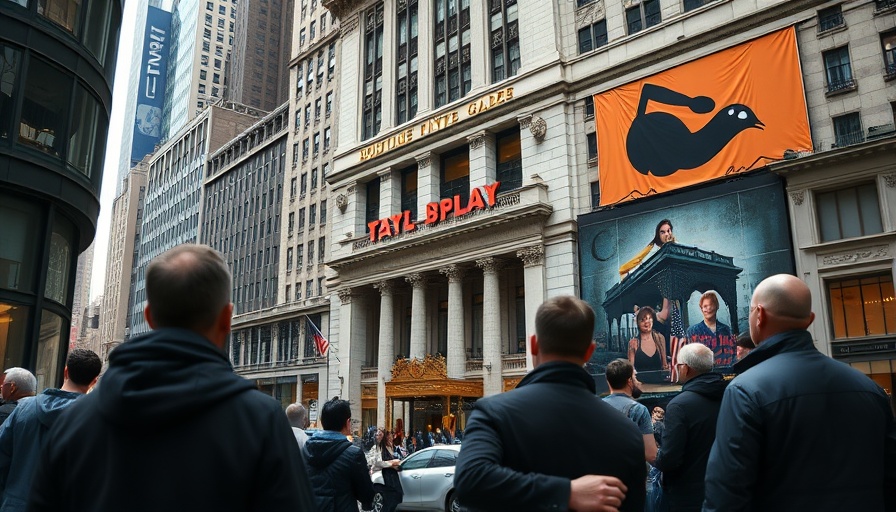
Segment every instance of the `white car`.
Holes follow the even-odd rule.
[[[420,450],[409,456],[401,462],[398,471],[404,495],[402,503],[398,505],[397,510],[422,510],[446,512],[460,512],[461,508],[454,496],[453,482],[456,460],[462,445],[455,444],[451,445],[438,445]],[[378,512],[382,509],[384,496],[378,491],[374,498],[373,511]],[[382,472],[378,471],[372,474],[373,484],[383,484]]]

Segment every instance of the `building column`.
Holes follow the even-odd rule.
[[[463,378],[466,370],[465,345],[464,332],[463,281],[465,269],[455,264],[453,264],[439,270],[443,275],[447,276],[449,284],[448,295],[448,319],[447,374],[449,378]]]
[[[470,175],[470,189],[481,187],[496,181],[496,142],[494,134],[487,131],[480,131],[467,138],[469,145]]]
[[[396,76],[395,72],[397,47],[396,42],[396,12],[394,4],[384,3],[383,46],[383,85],[381,93],[381,128],[379,133],[384,133],[394,127],[396,118],[395,109]]]
[[[418,97],[417,118],[431,111],[434,103],[434,65],[434,45],[433,38],[422,34],[431,34],[434,19],[433,2],[422,0],[418,2],[418,62],[422,64],[418,66]]]
[[[471,88],[471,93],[484,89],[490,84],[490,70],[491,60],[489,46],[491,42],[491,35],[489,27],[489,17],[488,9],[492,2],[474,2],[470,5],[470,28],[471,40],[470,44]],[[477,37],[477,35],[485,35],[485,37]]]
[[[393,179],[393,172],[391,166],[377,172],[380,182],[380,205],[379,218],[383,219],[400,212],[400,177],[397,179]]]
[[[391,379],[391,371],[394,360],[394,319],[393,298],[394,284],[390,281],[383,281],[374,285],[379,291],[381,296],[380,307],[378,365],[377,390],[377,425],[387,426],[386,409],[387,401],[385,383]]]
[[[360,12],[352,15],[346,19],[340,21],[340,31],[342,35],[338,60],[340,80],[337,81],[339,107],[345,113],[345,109],[351,109],[351,114],[338,116],[339,124],[333,127],[339,135],[336,140],[341,145],[340,149],[356,144],[360,139],[360,125],[361,113],[359,95],[364,91],[358,84],[359,71],[363,69],[363,38],[360,28]]]
[[[330,364],[338,368],[338,372],[330,372],[338,375],[339,389],[338,397],[350,401],[352,413],[352,430],[359,429],[362,411],[361,382],[361,369],[364,363],[366,339],[366,322],[364,316],[364,306],[360,303],[361,298],[353,294],[351,289],[343,289],[338,292],[341,304],[339,313],[340,321],[340,353],[344,354],[341,361],[337,358],[329,357]]]
[[[426,353],[426,280],[422,273],[413,273],[405,278],[408,283],[412,285],[412,311],[410,341],[410,350],[409,359],[416,359],[423,360]]]
[[[500,269],[500,262],[496,258],[488,257],[476,261],[476,265],[483,270],[484,279],[483,288],[483,391],[485,396],[501,393],[503,389],[502,374],[502,359],[500,314],[501,308],[498,270]]]
[[[417,215],[418,219],[425,218],[427,204],[439,200],[440,184],[440,164],[438,155],[428,152],[415,157],[418,163],[417,198]]]
[[[535,333],[535,317],[538,307],[546,300],[545,293],[546,288],[545,281],[544,248],[541,244],[521,249],[517,253],[517,257],[523,261],[524,267],[525,307],[527,337],[526,342],[526,358],[527,372],[534,368],[533,359],[529,342],[529,337]]]

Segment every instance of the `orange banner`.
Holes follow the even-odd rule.
[[[758,168],[783,157],[785,150],[806,151],[812,147],[795,34],[795,29],[791,27],[594,96],[599,158],[600,206],[608,205],[661,193],[713,179]]]

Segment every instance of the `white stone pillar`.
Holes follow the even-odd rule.
[[[494,134],[487,131],[480,131],[467,138],[469,142],[470,176],[470,189],[481,187],[496,181],[496,142]]]
[[[491,61],[489,48],[491,41],[488,10],[491,2],[473,1],[470,7],[470,33],[471,37],[470,48],[471,57],[470,61],[471,71],[471,94],[487,87],[490,82],[490,71]]]
[[[352,429],[356,428],[356,420],[359,427],[362,412],[361,405],[361,368],[364,362],[365,342],[365,323],[363,317],[363,309],[359,303],[359,297],[353,295],[351,289],[345,289],[337,291],[341,304],[339,313],[340,321],[340,339],[339,346],[341,358],[328,357],[331,367],[338,367],[338,392],[332,392],[333,396],[338,396],[342,399],[348,400],[351,404],[353,422]]]
[[[457,265],[453,264],[439,270],[447,277],[449,282],[448,297],[448,319],[447,374],[449,378],[464,378],[466,369],[464,329],[463,286],[463,281],[465,269]]]
[[[546,288],[545,281],[544,248],[541,244],[521,249],[517,252],[517,256],[523,261],[524,267],[525,306],[526,324],[526,358],[527,370],[532,370],[534,366],[529,341],[529,337],[535,333],[535,317],[537,309],[546,299],[545,292]]]
[[[386,168],[376,172],[380,180],[380,205],[379,218],[386,218],[400,212],[400,179],[393,179],[393,172],[391,168]]]
[[[381,296],[380,307],[378,364],[377,393],[377,425],[387,426],[386,409],[387,401],[385,383],[391,380],[391,372],[394,359],[394,319],[393,298],[394,284],[390,281],[383,281],[374,285],[379,291]]]
[[[426,279],[421,273],[413,273],[406,277],[406,281],[412,285],[412,306],[410,352],[409,358],[422,360],[425,356],[426,352],[426,321],[427,317],[426,310]]]
[[[417,49],[417,60],[420,64],[417,68],[417,118],[433,109],[433,89],[435,85],[435,73],[433,69],[435,58],[435,51],[432,38],[433,17],[432,2],[428,0],[420,0],[417,4]]]
[[[501,311],[499,281],[498,271],[500,267],[500,263],[496,258],[488,257],[476,261],[476,265],[483,270],[484,277],[483,288],[483,391],[485,396],[496,394],[503,391],[500,312]]]
[[[336,139],[340,149],[356,144],[360,138],[360,122],[361,116],[359,96],[364,90],[359,84],[363,82],[363,65],[363,39],[359,27],[360,23],[359,12],[340,22],[341,41],[340,48],[338,78],[337,82],[339,105],[336,111],[339,115],[337,132],[339,135]]]
[[[440,182],[440,164],[438,155],[428,152],[416,157],[418,164],[417,213],[418,220],[426,217],[426,204],[439,200]]]
[[[395,111],[396,71],[396,56],[397,52],[396,39],[396,13],[394,4],[386,2],[384,6],[383,59],[382,77],[383,81],[381,109],[382,120],[380,133],[384,133],[394,127],[396,118]]]

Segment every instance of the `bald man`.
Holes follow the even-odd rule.
[[[716,435],[706,471],[704,512],[771,511],[888,511],[896,508],[896,429],[887,394],[867,376],[818,352],[807,329],[814,319],[809,288],[796,277],[782,274],[767,278],[756,287],[751,301],[749,317],[750,333],[757,348],[733,367],[738,374],[725,391],[717,424]]]

